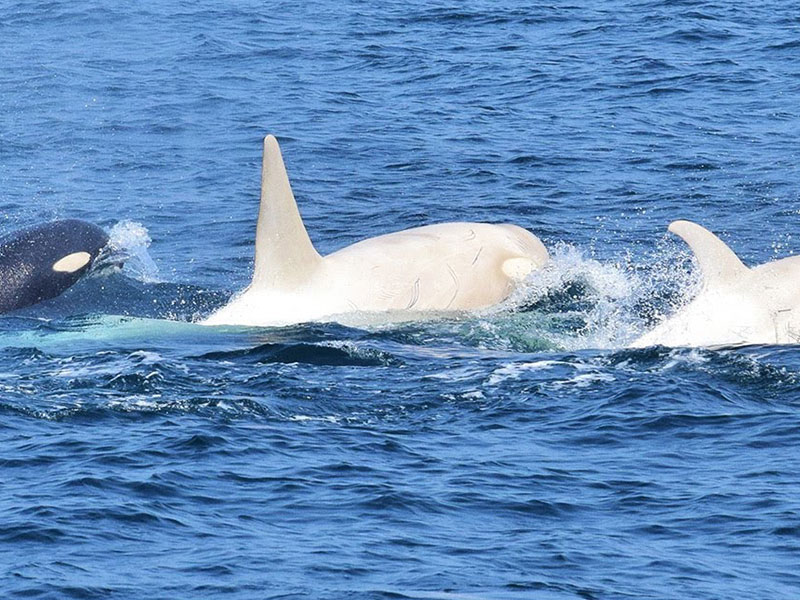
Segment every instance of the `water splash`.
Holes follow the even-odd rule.
[[[124,273],[132,278],[147,283],[157,283],[162,281],[159,275],[159,269],[149,254],[148,249],[152,241],[146,228],[140,223],[129,221],[122,221],[115,224],[111,229],[109,233],[110,240],[109,245],[112,257],[121,258],[125,261]]]
[[[635,260],[629,254],[614,262],[602,262],[587,256],[583,250],[562,242],[553,248],[550,264],[532,273],[523,285],[502,305],[484,313],[480,328],[470,328],[473,335],[480,329],[485,333],[483,342],[505,340],[504,349],[532,351],[547,349],[574,351],[585,349],[620,349],[687,303],[697,292],[699,278],[690,254],[683,248],[665,241],[653,253]]]

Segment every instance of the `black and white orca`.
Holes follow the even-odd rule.
[[[89,269],[108,243],[109,237],[102,229],[92,224],[76,219],[55,221],[21,230],[0,238],[0,314],[26,307],[60,295],[79,280]]]

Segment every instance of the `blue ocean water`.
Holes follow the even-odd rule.
[[[168,0],[133,2],[3,0],[0,11],[0,234],[52,218],[77,217],[101,224],[131,259],[123,271],[100,271],[57,299],[0,318],[0,587],[3,597],[138,599],[142,598],[425,599],[797,598],[800,593],[800,353],[796,347],[626,350],[625,344],[693,295],[697,281],[689,252],[665,232],[669,221],[687,217],[715,230],[750,264],[799,253],[800,17],[795,3],[658,0],[554,3],[466,2],[226,2]],[[323,254],[375,234],[441,221],[515,222],[538,234],[553,252],[553,267],[533,276],[519,296],[496,310],[432,322],[351,326],[318,323],[278,329],[211,328],[195,324],[250,280],[262,137],[277,134],[309,232]]]

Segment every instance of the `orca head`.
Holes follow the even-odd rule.
[[[43,224],[10,234],[0,240],[0,313],[22,308],[59,295],[79,280],[89,269],[109,240],[108,235],[99,227],[77,219],[68,219]]]

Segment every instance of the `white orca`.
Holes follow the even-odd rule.
[[[105,232],[97,226],[75,219],[69,219],[47,223],[17,232],[0,239],[0,313],[19,309],[59,295],[79,280],[107,244],[109,239]]]
[[[203,322],[208,325],[278,326],[327,319],[355,313],[377,313],[398,312],[406,318],[419,318],[423,313],[473,310],[491,306],[507,298],[518,282],[548,261],[548,252],[537,237],[519,226],[458,222],[430,225],[383,235],[361,241],[323,257],[314,248],[300,216],[277,141],[271,134],[264,139],[261,199],[256,231],[254,272],[251,285]]]
[[[682,238],[694,253],[703,278],[701,291],[690,303],[649,332],[633,342],[632,347],[644,347],[658,345],[677,347],[712,347],[757,344],[800,344],[800,256],[795,256],[748,268],[724,242],[703,227],[689,221],[676,221],[669,226],[669,230]]]

